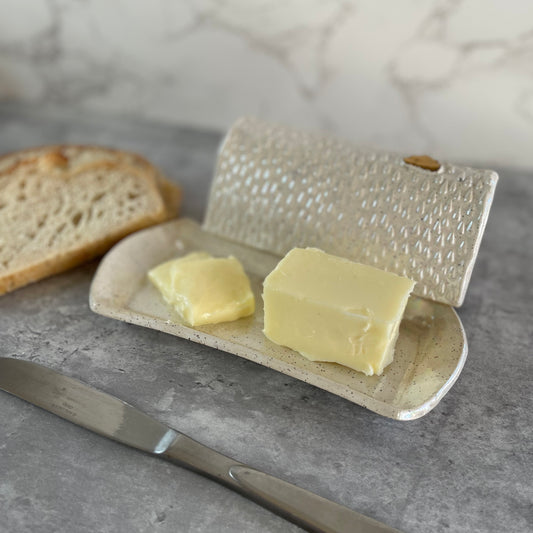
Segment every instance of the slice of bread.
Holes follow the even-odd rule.
[[[102,254],[127,234],[176,216],[181,199],[181,189],[165,178],[158,169],[137,154],[92,146],[49,146],[16,152],[0,158],[0,295],[32,282],[65,270]]]

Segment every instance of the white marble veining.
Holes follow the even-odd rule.
[[[3,0],[0,7],[0,99],[13,99],[51,106],[69,106],[103,113],[132,114],[146,118],[225,130],[237,116],[252,114],[305,127],[326,129],[363,144],[409,152],[425,152],[450,160],[533,168],[533,3],[523,0],[490,3],[482,0],[398,1],[390,0],[192,0],[116,1],[94,0]]]

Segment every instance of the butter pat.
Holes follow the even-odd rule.
[[[264,335],[273,342],[293,349],[312,361],[325,361],[338,363],[369,375],[380,374],[393,359],[394,347],[399,331],[399,327],[409,295],[414,286],[414,282],[406,278],[329,254],[314,248],[295,248],[286,255],[264,281]]]
[[[149,271],[148,276],[152,283],[158,288],[166,302],[173,306],[187,324],[195,326],[231,321],[253,314],[255,309],[255,302],[248,278],[241,264],[235,257],[221,258],[215,258],[204,252],[195,252],[183,257],[163,263]]]

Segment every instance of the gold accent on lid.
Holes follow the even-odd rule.
[[[407,157],[403,159],[405,163],[420,167],[421,168],[432,171],[436,171],[440,169],[441,165],[438,161],[426,155],[415,155]]]

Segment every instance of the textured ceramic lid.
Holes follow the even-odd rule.
[[[429,170],[404,162],[405,155],[363,148],[327,134],[305,132],[251,118],[242,118],[235,123],[221,145],[204,225],[207,231],[281,256],[295,246],[315,246],[328,252],[406,276],[417,282],[414,294],[454,306],[462,305],[485,226],[498,177],[495,172],[442,163],[437,170]]]

